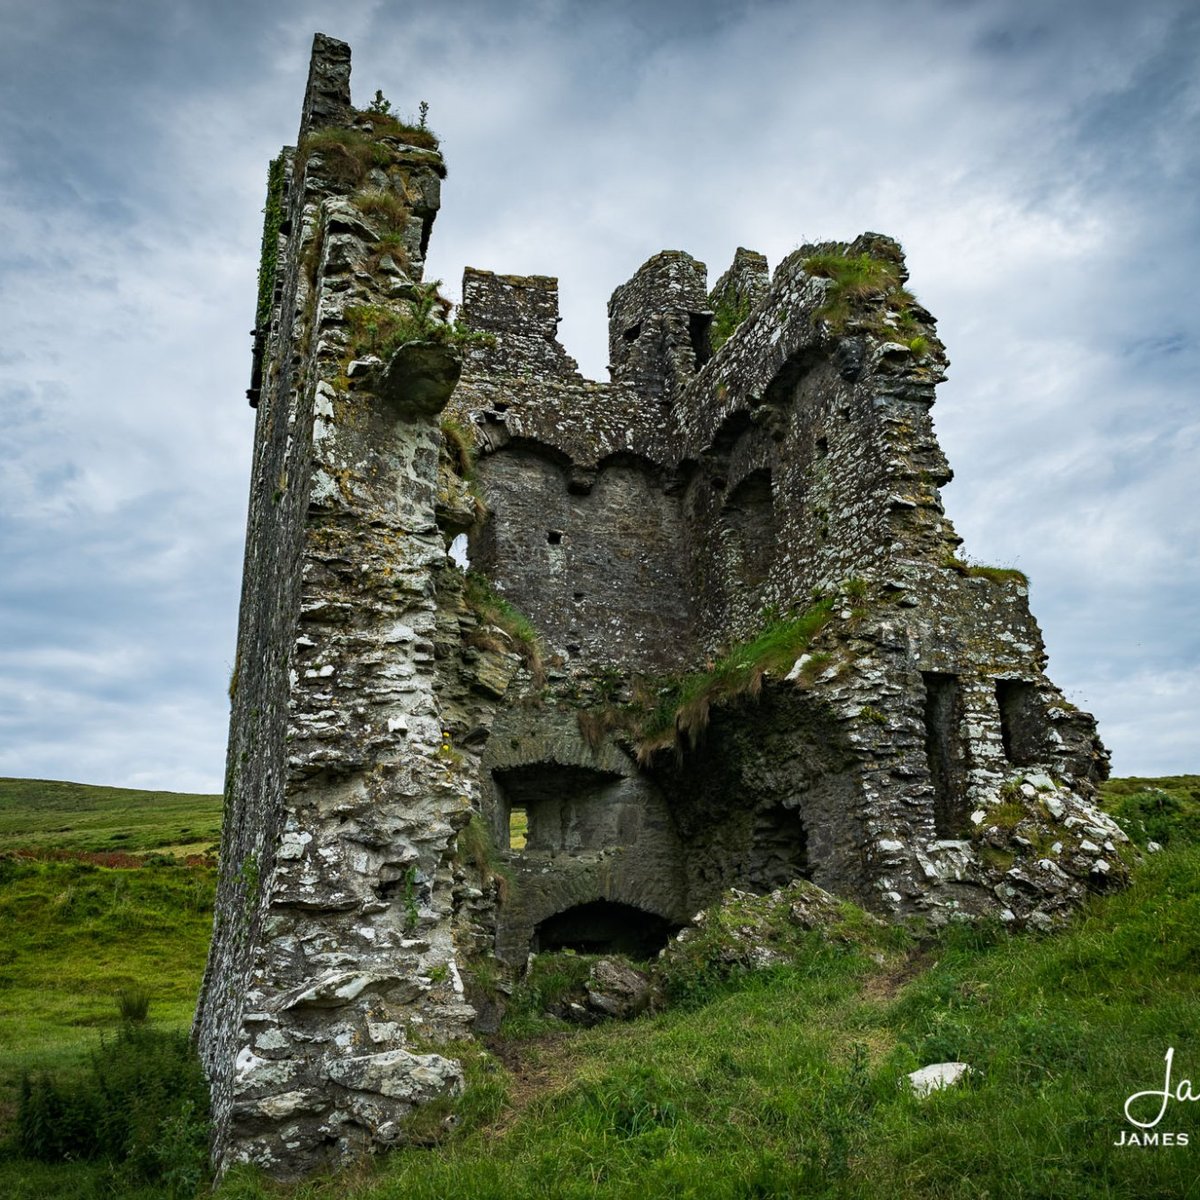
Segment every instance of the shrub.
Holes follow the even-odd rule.
[[[122,1022],[127,1023],[142,1023],[147,1020],[151,995],[143,987],[135,986],[119,990],[116,998],[117,1006]]]
[[[84,1075],[56,1077],[45,1072],[22,1079],[17,1112],[17,1149],[27,1158],[47,1162],[104,1159],[120,1165],[132,1182],[159,1184],[169,1194],[192,1194],[207,1170],[208,1092],[199,1064],[183,1033],[160,1031],[127,1021],[113,1040],[101,1042]]]

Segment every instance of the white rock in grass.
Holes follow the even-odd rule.
[[[951,1086],[959,1082],[963,1076],[972,1072],[972,1068],[967,1064],[960,1062],[948,1062],[929,1065],[909,1074],[908,1079],[915,1095],[920,1098],[924,1098],[934,1091]]]

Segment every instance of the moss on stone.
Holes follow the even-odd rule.
[[[272,307],[278,267],[278,240],[284,217],[283,196],[285,159],[283,153],[269,163],[267,189],[258,278],[258,293],[256,315],[256,328],[262,332],[269,323]]]

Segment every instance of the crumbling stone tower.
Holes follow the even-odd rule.
[[[939,499],[950,474],[928,415],[946,362],[931,316],[909,295],[900,247],[881,235],[800,248],[770,273],[762,256],[743,249],[710,293],[704,266],[680,251],[657,254],[611,297],[609,384],[584,380],[557,340],[557,281],[467,269],[457,325],[421,274],[445,167],[428,130],[350,106],[348,46],[317,35],[298,143],[271,165],[252,385],[257,414],[216,929],[195,1029],[213,1090],[218,1164],[249,1158],[281,1176],[401,1139],[412,1107],[462,1089],[460,1066],[439,1048],[494,1022],[497,1003],[480,976],[519,973],[531,952],[560,947],[648,955],[729,886],[766,892],[799,876],[895,917],[992,913],[1013,924],[1051,924],[1087,891],[1125,877],[1123,835],[1089,803],[1108,763],[1090,716],[1073,709],[1044,674],[1044,649],[1020,573],[968,566]],[[465,537],[472,575],[447,553]]]

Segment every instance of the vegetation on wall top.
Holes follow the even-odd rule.
[[[284,216],[283,194],[284,176],[284,157],[282,153],[269,164],[266,201],[264,209],[264,220],[258,277],[258,293],[256,315],[256,329],[264,331],[270,319],[278,265],[278,239]]]
[[[416,341],[432,341],[459,346],[494,343],[494,336],[469,329],[445,318],[450,306],[438,292],[440,281],[432,281],[427,284],[414,284],[410,290],[406,309],[381,305],[354,305],[346,307],[345,316],[350,334],[350,352],[352,356],[373,355],[386,359],[404,344]]]
[[[469,572],[466,578],[464,599],[483,625],[498,629],[509,639],[510,646],[498,640],[485,628],[474,631],[468,638],[468,643],[482,649],[497,650],[513,650],[522,657],[536,684],[540,686],[545,680],[543,653],[539,635],[529,619],[495,591],[487,578],[476,572]]]
[[[862,302],[874,298],[882,299],[885,311],[872,313],[865,322],[865,327],[876,336],[907,346],[919,358],[929,350],[930,340],[913,307],[917,300],[903,285],[901,263],[895,259],[865,252],[855,255],[833,252],[823,252],[806,257],[802,265],[809,275],[830,279],[833,284],[814,316],[828,324],[834,333],[842,333]]]

